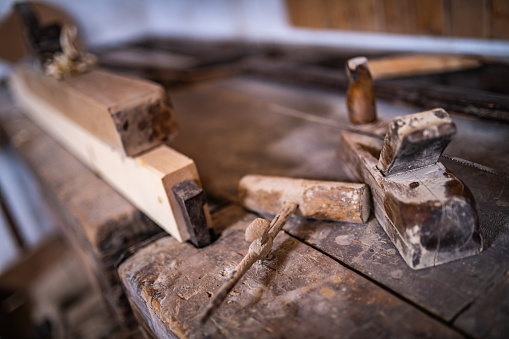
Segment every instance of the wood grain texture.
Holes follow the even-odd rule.
[[[26,86],[23,78],[14,73],[10,82],[11,88],[18,105],[23,108],[24,112],[68,149],[91,169],[99,174],[118,191],[164,229],[180,241],[186,241],[189,237],[185,221],[184,212],[176,200],[172,190],[173,186],[185,180],[192,180],[199,183],[199,177],[193,161],[189,158],[164,145],[158,147],[135,158],[124,157],[116,150],[104,143],[72,120],[63,115]]]
[[[12,106],[6,105],[7,98],[5,88],[1,95],[0,119],[16,149],[31,168],[43,190],[45,199],[57,220],[61,230],[84,265],[87,275],[91,277],[118,319],[127,326],[133,325],[133,321],[131,311],[121,287],[114,265],[124,251],[135,244],[162,232],[160,228],[67,151],[46,134],[37,126]]]
[[[492,23],[492,37],[496,39],[509,39],[509,2],[502,0],[492,0],[492,19],[491,17]]]
[[[413,270],[407,266],[375,218],[371,219],[364,229],[360,229],[357,224],[343,223],[341,227],[329,228],[328,224],[319,221],[289,222],[285,228],[291,235],[327,253],[338,260],[381,283],[400,295],[447,321],[455,321],[454,325],[473,336],[488,329],[494,333],[503,333],[506,323],[495,319],[506,318],[509,301],[501,298],[496,302],[490,303],[488,299],[496,296],[490,292],[504,287],[494,287],[502,282],[509,266],[508,245],[509,220],[506,210],[509,205],[509,192],[507,192],[507,180],[469,169],[447,161],[447,166],[470,187],[479,205],[481,228],[481,232],[486,248],[481,254],[425,270]],[[486,187],[498,187],[487,191]],[[466,318],[463,324],[463,313]]]
[[[423,35],[443,35],[446,33],[445,26],[445,20],[443,2],[445,0],[430,0],[422,1],[416,0],[415,4],[417,20],[417,29],[416,33]]]
[[[356,1],[340,0],[329,0],[326,2],[327,8],[327,12],[331,19],[331,27],[337,29],[359,31],[383,31],[385,27],[385,21],[383,17],[383,5],[381,2],[374,0],[360,0]]]
[[[450,35],[457,37],[488,38],[488,32],[485,32],[486,23],[484,21],[488,19],[485,13],[487,10],[487,0],[450,0],[451,12],[450,22],[451,30]]]
[[[227,297],[226,301],[203,327],[198,327],[195,322],[201,311],[211,297],[248,250],[249,244],[243,240],[245,228],[256,216],[239,212],[238,207],[230,206],[214,216],[230,225],[215,243],[200,252],[187,244],[179,244],[171,238],[163,238],[141,250],[119,267],[119,274],[130,297],[133,307],[137,309],[145,327],[151,329],[158,337],[229,337],[233,336],[252,338],[261,336],[269,338],[289,337],[296,338],[328,336],[332,333],[340,333],[345,338],[355,338],[372,335],[375,328],[378,335],[458,337],[456,333],[399,300],[392,295],[365,279],[360,277],[318,251],[284,234],[277,236],[274,246],[274,258],[252,267]]]
[[[255,175],[246,175],[239,181],[239,199],[246,208],[261,213],[277,214],[287,202],[293,202],[299,204],[295,215],[317,219],[335,221],[347,221],[359,223],[365,222],[369,217],[371,206],[369,188],[363,184],[313,180]]]
[[[35,95],[44,99],[47,104],[99,139],[123,154],[130,156],[134,156],[157,146],[172,137],[176,131],[176,122],[174,114],[164,91],[160,86],[145,80],[130,78],[102,70],[95,70],[62,80],[57,80],[44,75],[28,66],[20,66],[15,69],[16,79]]]
[[[493,285],[488,288],[485,293],[478,298],[468,309],[455,320],[454,325],[468,333],[472,333],[474,337],[479,338],[483,337],[490,338],[505,338],[509,332],[509,322],[506,320],[509,313],[509,304],[505,301],[509,295],[509,270],[504,274],[496,280]]]
[[[326,0],[285,0],[286,6],[289,15],[290,23],[295,26],[308,28],[321,29],[330,27],[326,5]]]
[[[385,24],[385,32],[400,34],[416,34],[416,21],[415,0],[383,0]]]

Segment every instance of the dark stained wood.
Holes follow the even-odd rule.
[[[215,216],[228,221],[231,225],[214,244],[200,251],[187,244],[179,244],[172,238],[163,238],[141,250],[118,268],[131,301],[145,321],[146,327],[151,328],[157,336],[166,337],[170,330],[175,336],[195,338],[204,336],[219,337],[265,337],[270,338],[289,337],[296,338],[329,336],[333,333],[339,333],[345,338],[370,336],[376,328],[377,335],[458,337],[458,334],[413,308],[314,249],[284,234],[277,237],[274,246],[273,259],[254,265],[229,295],[226,300],[207,323],[201,327],[196,326],[197,317],[210,298],[247,251],[249,244],[243,240],[245,228],[256,216],[244,213],[238,221],[238,207],[230,206]]]
[[[176,199],[180,205],[183,212],[185,221],[190,237],[189,241],[198,247],[203,247],[210,244],[211,240],[207,224],[206,208],[207,202],[205,193],[193,180],[186,180],[174,186],[172,190],[175,195]]]
[[[505,338],[509,332],[509,323],[507,317],[509,310],[509,306],[506,301],[509,294],[509,274],[507,272],[501,276],[495,281],[493,285],[487,288],[486,292],[475,301],[454,321],[454,325],[477,338],[485,337],[488,338]]]
[[[414,269],[421,269],[431,267],[477,254],[483,249],[479,233],[479,223],[475,202],[469,189],[456,177],[440,163],[428,164],[417,158],[414,163],[424,166],[384,176],[381,166],[384,155],[393,133],[388,132],[382,148],[379,139],[345,131],[341,133],[341,146],[339,154],[349,172],[351,179],[363,181],[370,186],[373,198],[374,212],[377,219],[407,264]],[[415,152],[416,157],[428,153],[418,148]],[[433,136],[434,132],[424,129],[421,134]],[[413,120],[417,114],[406,116]],[[440,153],[436,153],[434,158],[436,162]],[[381,150],[380,162],[378,158]]]
[[[403,80],[381,80],[375,84],[375,89],[377,97],[396,101],[400,100],[405,101],[414,105],[429,109],[439,107],[443,108],[449,111],[462,113],[484,119],[490,119],[505,122],[509,122],[509,96],[466,88],[460,88],[451,86],[437,85],[401,79]]]

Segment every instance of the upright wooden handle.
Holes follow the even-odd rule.
[[[356,57],[347,61],[346,72],[349,78],[349,86],[347,92],[347,107],[350,120],[352,124],[367,124],[375,122],[377,119],[373,79],[370,72],[367,59],[364,57]]]

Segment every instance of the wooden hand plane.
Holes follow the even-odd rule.
[[[344,161],[351,178],[370,185],[376,217],[408,265],[415,270],[445,263],[479,253],[482,249],[482,243],[479,231],[479,220],[474,198],[467,186],[438,161],[440,156],[456,132],[456,127],[447,112],[442,109],[436,109],[429,111],[395,118],[389,125],[384,141],[375,137],[344,131],[341,135],[341,148],[339,154]]]

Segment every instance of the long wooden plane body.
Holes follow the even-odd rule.
[[[122,139],[123,126],[128,120],[115,124],[116,115],[90,98],[100,94],[104,97],[99,100],[104,103],[112,100],[103,84],[94,84],[90,79],[95,73],[98,79],[106,79],[109,73],[101,71],[80,75],[63,82],[50,78],[26,66],[21,66],[15,69],[10,79],[11,92],[19,107],[34,121],[66,148],[116,189],[148,216],[179,241],[185,241],[193,237],[188,228],[189,219],[174,191],[174,186],[187,181],[201,185],[197,170],[193,160],[163,144],[159,140],[146,138],[143,149],[150,148],[150,141],[159,145],[136,157],[129,157],[131,147],[123,148],[126,144]],[[130,117],[129,125],[144,122],[149,126],[154,126],[154,121],[150,122],[150,110],[147,110],[149,117],[141,111],[147,101],[141,102],[140,98],[145,94],[142,90],[140,97],[133,97],[125,109],[118,109],[117,115]],[[202,208],[208,222],[210,221],[206,202]],[[142,83],[129,80],[123,84],[138,86]],[[158,102],[159,98],[151,97],[147,102]],[[135,150],[139,150],[138,138],[133,145]],[[117,139],[114,132],[122,127]],[[78,81],[81,76],[86,78],[83,84]],[[112,89],[113,97],[119,93]],[[172,126],[161,121],[161,125]],[[119,76],[120,82],[125,78]],[[95,86],[94,91],[89,86]],[[112,79],[118,76],[111,75]]]
[[[341,135],[341,148],[339,153],[345,164],[350,178],[364,182],[370,186],[376,218],[384,229],[408,265],[414,269],[420,269],[441,264],[476,254],[483,250],[478,228],[478,218],[474,199],[468,188],[456,177],[440,163],[393,175],[385,175],[378,169],[379,157],[383,145],[382,141],[369,136],[343,131]]]

